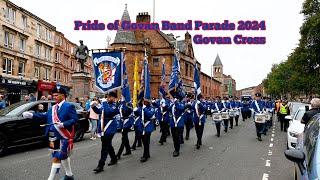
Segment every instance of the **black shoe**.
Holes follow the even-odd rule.
[[[258,137],[258,141],[262,141],[261,137]]]
[[[103,170],[103,167],[99,166],[97,167],[92,171],[95,171],[95,173],[99,173],[105,170]]]
[[[111,160],[108,164],[108,166],[111,166],[117,164],[117,160]]]
[[[140,162],[142,162],[142,163],[147,161],[148,159],[148,157],[141,157]]]
[[[131,155],[132,154],[131,151],[129,151],[125,153],[124,152],[123,156]]]
[[[163,141],[160,140],[159,143],[161,145],[165,144],[163,142]]]
[[[267,135],[265,131],[263,134],[266,135]]]
[[[137,149],[135,147],[131,147],[132,152],[133,151]]]
[[[230,129],[233,129],[233,127],[230,127]]]
[[[224,132],[227,132],[227,129],[225,129]]]
[[[137,147],[142,147],[142,145],[138,145]]]
[[[185,140],[189,140],[189,136],[187,136],[186,135]]]
[[[184,144],[184,141],[181,141],[180,144]]]
[[[65,175],[61,180],[74,180],[74,176],[69,176]]]
[[[235,125],[238,126],[238,124]]]
[[[196,149],[200,149],[200,145],[198,143],[196,146]]]
[[[121,155],[118,155],[116,156],[118,161],[119,160],[121,159]]]
[[[175,157],[179,156],[179,152],[175,151],[173,153],[173,157]]]
[[[220,134],[216,134],[217,137],[220,137]]]

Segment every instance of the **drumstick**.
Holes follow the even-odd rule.
[[[51,126],[49,125],[54,125],[54,123],[50,123],[52,124],[41,124],[40,127]]]

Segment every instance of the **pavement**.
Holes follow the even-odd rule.
[[[88,180],[92,179],[133,180],[220,180],[265,180],[269,179],[276,180],[286,180],[293,179],[293,163],[287,160],[284,155],[286,147],[286,132],[280,132],[279,122],[274,119],[274,125],[268,132],[266,136],[262,135],[262,140],[261,142],[256,139],[255,125],[252,119],[247,119],[244,123],[240,117],[239,126],[235,126],[226,133],[222,131],[219,138],[215,136],[216,132],[215,126],[208,119],[205,126],[202,145],[198,151],[195,147],[196,139],[195,130],[191,129],[190,139],[181,146],[180,157],[172,157],[173,147],[172,137],[169,137],[164,145],[159,145],[158,141],[160,137],[159,128],[151,135],[151,157],[146,163],[140,163],[140,158],[143,152],[141,148],[134,151],[132,155],[128,156],[122,156],[117,165],[109,167],[105,166],[104,171],[98,174],[94,174],[93,170],[97,165],[100,155],[101,143],[99,139],[90,141],[88,133],[84,140],[75,144],[75,148],[71,159],[72,169],[75,179],[79,179]],[[0,158],[0,179],[5,180],[16,180],[27,179],[34,180],[47,179],[51,166],[49,152],[43,145],[35,145],[24,148],[17,148],[12,150],[7,156]],[[117,133],[112,141],[116,151],[120,147],[121,134]],[[130,143],[133,143],[134,132],[129,132]],[[62,167],[57,178],[64,176],[64,171]]]

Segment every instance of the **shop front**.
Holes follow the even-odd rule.
[[[51,94],[52,89],[56,86],[56,83],[54,82],[48,82],[40,80],[38,80],[37,91],[38,89],[38,99],[42,98],[40,97],[42,96],[46,96],[47,98],[47,95]]]
[[[16,103],[23,100],[25,95],[29,95],[31,93],[35,94],[37,90],[37,82],[35,81],[29,81],[22,79],[11,78],[0,76],[0,94],[3,94],[8,105]]]

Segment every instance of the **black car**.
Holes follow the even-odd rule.
[[[0,156],[5,154],[5,152],[8,148],[21,146],[33,144],[38,143],[43,143],[47,141],[47,137],[45,135],[45,127],[41,127],[42,124],[46,124],[46,121],[41,121],[25,118],[21,114],[26,111],[39,112],[47,112],[48,108],[49,108],[56,103],[53,101],[35,101],[33,102],[20,102],[9,106],[4,109],[0,110]],[[87,118],[87,114],[79,104],[71,103],[74,105],[78,115],[79,119],[75,125],[75,134],[74,141],[76,142],[82,140],[84,135],[87,131],[89,127],[89,122]]]

